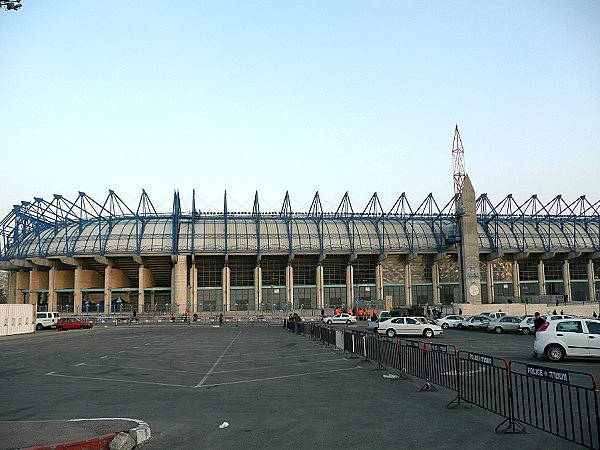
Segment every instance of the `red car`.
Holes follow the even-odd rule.
[[[71,329],[78,329],[93,328],[93,323],[88,321],[76,318],[62,318],[56,322],[56,327],[58,331],[61,331]]]

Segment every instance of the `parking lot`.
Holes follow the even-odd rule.
[[[63,332],[49,330],[29,335],[11,337],[0,341],[2,377],[0,420],[28,420],[115,417],[142,419],[151,426],[153,437],[145,448],[281,448],[316,446],[327,448],[385,448],[389,447],[438,448],[576,448],[567,442],[533,429],[522,435],[495,435],[494,430],[502,418],[477,408],[453,410],[445,408],[455,393],[443,389],[433,392],[418,392],[424,381],[413,378],[403,381],[383,378],[390,371],[377,371],[374,365],[274,326],[213,327],[173,324],[169,326],[128,327],[101,327]],[[531,337],[490,334],[452,330],[436,340],[468,350],[505,356],[518,352],[517,344],[529,353]]]

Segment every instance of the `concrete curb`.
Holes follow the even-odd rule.
[[[112,441],[118,434],[117,432],[108,434],[87,439],[62,442],[49,445],[35,446],[22,449],[23,450],[57,450],[61,449],[76,450],[98,450],[109,449]],[[134,447],[148,441],[151,437],[151,431],[149,425],[145,422],[139,419],[123,418],[95,418],[93,419],[70,419],[65,422],[81,422],[104,421],[125,421],[136,422],[137,426],[129,429],[128,433],[134,443]]]

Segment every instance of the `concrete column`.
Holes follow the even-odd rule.
[[[566,258],[563,263],[562,269],[563,275],[563,282],[564,292],[568,295],[568,299],[572,301],[574,300],[572,296],[571,286],[570,273],[570,264],[569,262]]]
[[[145,300],[145,289],[147,288],[154,287],[154,281],[152,273],[149,269],[142,265],[139,266],[138,273],[138,304],[137,309],[139,313],[144,312]],[[154,291],[152,291],[151,298],[151,302],[150,309],[154,311],[153,294]]]
[[[106,265],[104,272],[104,313],[108,313],[111,312],[112,293],[111,291],[112,287],[111,280],[112,265]],[[77,278],[77,269],[76,271],[76,280]]]
[[[186,307],[187,301],[188,284],[187,275],[187,258],[184,254],[177,257],[177,261],[172,268],[172,278],[174,283],[171,287],[171,291],[173,296],[171,300],[172,304],[172,311],[175,315],[182,314]]]
[[[486,265],[486,278],[488,294],[488,303],[491,304],[494,302],[494,284],[493,269],[493,265],[491,262],[487,262]]]
[[[317,304],[317,308],[325,308],[324,293],[324,283],[323,266],[320,264],[318,264],[316,270],[316,276]]]
[[[589,259],[588,262],[587,266],[587,270],[588,288],[589,298],[592,302],[597,300],[596,295],[595,283],[594,274],[594,263],[592,259]]]
[[[513,261],[512,273],[513,279],[513,296],[518,297],[520,297],[520,283],[519,268],[519,264],[517,260]]]
[[[375,276],[376,300],[384,300],[383,277],[383,268],[381,264],[382,263],[378,263],[375,268]]]
[[[354,286],[353,267],[350,263],[346,269],[346,288],[347,300],[346,305],[350,310],[354,305],[355,300],[354,297],[354,292],[353,288]]]
[[[254,309],[259,312],[260,306],[262,303],[262,269],[260,265],[257,265],[254,270],[254,291],[255,305]]]
[[[479,251],[479,239],[477,226],[476,203],[475,192],[467,174],[464,179],[462,194],[457,206],[457,211],[462,212],[458,217],[458,228],[461,236],[459,257],[461,261],[459,265],[461,274],[462,291],[465,298],[465,302],[473,304],[482,304],[481,293]]]
[[[78,305],[81,305],[82,299],[82,292],[84,272],[83,267],[77,266],[74,272],[74,287],[73,300],[74,312],[78,310]],[[110,297],[108,294],[105,285],[105,303],[104,312],[110,311]],[[106,300],[108,297],[108,303]]]
[[[22,290],[29,290],[29,273],[24,271],[19,271],[16,275],[16,303],[20,304],[24,304],[25,296]]]
[[[434,261],[432,267],[432,283],[433,299],[434,305],[441,304],[440,297],[439,273],[439,268],[438,261]]]
[[[17,277],[17,273],[12,271],[8,273],[8,287],[7,300],[9,304],[15,304],[16,302],[16,295]],[[593,276],[592,279],[593,281]]]
[[[223,269],[222,278],[222,288],[223,308],[223,312],[230,311],[230,269],[226,265]]]
[[[540,295],[546,295],[545,275],[544,268],[544,264],[543,260],[540,260],[538,264],[538,283],[539,291]]]
[[[189,280],[190,290],[189,294],[190,296],[191,306],[189,310],[190,314],[198,313],[198,278],[197,274],[198,272],[194,263],[190,269]]]
[[[412,291],[412,272],[410,264],[407,260],[405,263],[404,272],[405,283],[404,288],[405,286],[405,292],[406,306],[413,306]]]
[[[293,292],[294,284],[293,271],[293,267],[291,264],[286,267],[286,302],[294,306],[294,290]]]
[[[55,286],[56,270],[53,266],[49,271],[48,294],[48,311],[56,311],[57,307],[57,295],[55,291]]]

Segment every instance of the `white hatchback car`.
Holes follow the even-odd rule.
[[[450,328],[451,327],[456,327],[460,321],[461,323],[464,319],[465,318],[459,315],[448,315],[441,318],[435,320],[436,324],[440,326],[444,329]]]
[[[331,325],[333,324],[340,323],[349,324],[354,323],[357,321],[356,316],[346,313],[340,313],[342,314],[337,314],[333,316],[325,318],[324,319],[323,321],[327,324]]]
[[[379,326],[377,333],[386,335],[393,338],[397,335],[421,335],[428,338],[442,334],[443,330],[439,325],[424,324],[416,318],[410,317],[394,317],[383,322]]]
[[[596,319],[571,318],[567,319],[555,320],[548,321],[535,333],[534,346],[534,356],[544,355],[549,359],[553,361],[559,361],[566,357],[600,357],[600,320]]]

